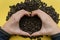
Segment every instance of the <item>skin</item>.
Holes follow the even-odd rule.
[[[10,19],[3,25],[2,29],[8,33],[12,35],[13,34],[22,35],[29,36],[33,36],[46,35],[53,35],[59,33],[60,33],[60,30],[57,25],[49,15],[39,9],[37,10],[32,11],[31,17],[32,15],[32,17],[36,15],[40,18],[41,18],[42,22],[42,27],[40,31],[36,32],[31,35],[29,33],[22,31],[19,27],[19,20],[25,15],[30,16],[29,12],[25,11],[26,10],[21,10],[12,15]],[[47,30],[48,30],[48,31],[47,32]]]
[[[19,27],[19,21],[24,15],[29,16],[29,14],[27,13],[30,13],[24,10],[21,10],[12,15],[10,19],[3,25],[2,29],[8,33],[12,35],[14,34],[21,35],[30,36],[30,34],[21,30]]]
[[[40,19],[41,17],[42,22],[42,26],[41,30],[32,34],[31,36],[35,36],[44,35],[53,35],[59,33],[60,33],[60,30],[57,25],[49,15],[39,9],[38,10],[32,11],[32,16],[37,15]]]

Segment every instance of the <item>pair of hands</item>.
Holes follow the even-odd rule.
[[[60,30],[57,26],[57,25],[49,15],[39,9],[38,10],[32,11],[32,12],[31,16],[34,17],[32,16],[37,15],[40,19],[41,17],[42,23],[42,27],[40,31],[36,32],[31,35],[29,33],[22,31],[19,27],[19,22],[20,20],[24,15],[29,16],[30,16],[29,12],[25,11],[26,10],[21,10],[12,15],[10,19],[3,25],[2,29],[8,33],[11,34],[23,35],[28,36],[33,36],[46,35],[53,35],[57,33],[60,33]]]

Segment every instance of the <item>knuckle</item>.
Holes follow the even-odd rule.
[[[15,16],[15,14],[14,14],[10,17],[14,18]]]
[[[26,10],[22,9],[23,10],[19,10],[23,12]]]

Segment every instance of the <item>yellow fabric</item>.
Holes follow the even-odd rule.
[[[22,1],[24,2],[24,0],[4,0],[0,0],[0,26],[3,26],[6,21],[5,22],[7,14],[10,9],[9,8],[10,5],[15,5],[13,4],[20,3]],[[48,6],[52,5],[56,10],[58,14],[59,13],[60,15],[60,0],[41,0],[44,2],[48,4]],[[23,38],[19,36],[13,36],[9,39],[12,40],[31,40],[28,38]],[[50,38],[45,36],[42,38],[40,39],[42,40],[50,40]],[[58,26],[60,26],[60,22],[59,20]],[[59,18],[60,18],[60,17],[59,16]]]

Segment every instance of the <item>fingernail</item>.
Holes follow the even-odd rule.
[[[28,13],[31,14],[31,12]]]
[[[31,12],[29,12],[30,17],[31,16]]]

